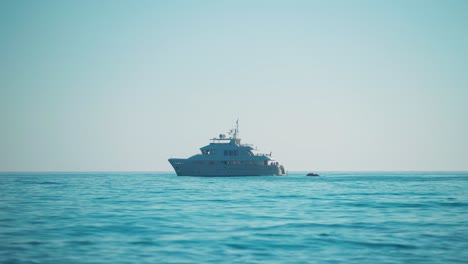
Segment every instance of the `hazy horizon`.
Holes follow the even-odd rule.
[[[288,173],[296,174],[297,173],[307,173],[311,172],[326,173],[384,173],[412,173],[410,172],[419,173],[464,173],[468,172],[468,171],[451,171],[447,170],[443,171],[427,171],[421,170],[417,171],[409,170],[383,170],[379,171],[367,170],[321,170],[289,170]],[[88,173],[92,174],[99,173],[110,173],[108,174],[117,173],[133,173],[137,174],[152,173],[175,173],[172,168],[168,170],[154,170],[130,171],[81,171],[77,170],[73,171],[55,171],[51,170],[37,171],[0,171],[0,174],[6,174],[10,173],[14,174],[29,173],[35,174],[52,173],[63,174]],[[189,177],[206,177],[204,176],[186,176]],[[215,176],[209,176],[212,177],[217,177]]]
[[[195,154],[215,136],[232,128],[239,117],[241,143],[253,144],[266,153],[270,153],[290,171],[468,171],[468,30],[468,1],[210,1],[5,1],[0,4],[0,68],[0,171],[35,172],[48,171],[63,172],[130,171],[153,172],[172,171],[167,159],[171,157],[185,158]]]

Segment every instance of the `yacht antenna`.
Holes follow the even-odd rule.
[[[236,127],[234,131],[234,139],[238,138],[237,137],[238,132],[239,134],[239,122],[238,124],[239,119],[237,119],[236,123]]]

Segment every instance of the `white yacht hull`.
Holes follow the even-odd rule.
[[[178,176],[277,176],[286,175],[286,173],[283,166],[279,165],[249,164],[243,164],[242,162],[239,164],[225,164],[220,161],[210,162],[206,162],[206,164],[201,164],[188,159],[169,159],[169,161]]]

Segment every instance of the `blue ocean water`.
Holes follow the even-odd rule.
[[[294,173],[281,177],[178,177],[173,173],[0,173],[0,263],[468,263],[468,172],[322,172],[320,177],[306,177],[304,173]]]

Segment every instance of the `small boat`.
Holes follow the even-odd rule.
[[[305,176],[321,176],[319,174],[313,173],[309,173]]]

